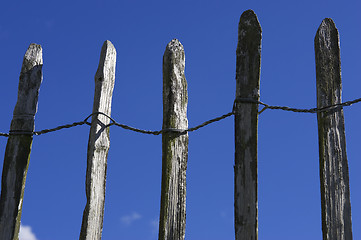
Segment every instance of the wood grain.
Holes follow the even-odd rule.
[[[182,240],[185,236],[186,212],[186,174],[188,154],[188,133],[184,134],[179,134],[171,132],[162,133],[162,176],[161,199],[161,207],[159,229],[159,240]],[[182,45],[178,40],[174,39],[167,46],[163,58],[163,129],[167,129],[171,128],[178,129],[188,129],[187,110],[188,97],[187,84],[184,73],[185,65],[185,58],[184,49]]]
[[[343,111],[342,107],[331,111],[317,113],[318,124],[319,144],[320,177],[321,195],[322,223],[323,240],[352,240],[351,209],[349,183],[349,175],[346,151],[345,128]],[[341,94],[341,66],[339,40],[339,36],[338,31],[332,19],[325,18],[322,22],[315,36],[316,78],[317,88],[317,107],[320,108],[335,104],[342,103]]]
[[[84,210],[81,231],[79,239],[96,240],[101,239],[103,225],[106,179],[107,161],[107,157],[110,145],[109,132],[109,127],[106,127],[110,121],[106,116],[100,114],[93,115],[91,125],[88,144],[86,182],[86,190],[87,202]],[[98,69],[95,75],[95,91],[94,98],[93,113],[100,112],[104,113],[109,116],[111,115],[111,105],[115,79],[116,53],[115,46],[109,41],[105,41],[102,48],[100,58]]]
[[[258,125],[258,104],[237,103],[235,106],[235,164],[234,168],[235,180],[234,198],[235,216],[235,236],[236,240],[258,240],[258,191],[257,187],[258,181],[257,157]],[[262,30],[256,15],[251,9],[244,12],[241,16],[239,24],[236,66],[236,98],[247,98],[259,101],[260,94],[259,90],[260,82],[261,46]]]

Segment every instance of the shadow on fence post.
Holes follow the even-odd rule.
[[[109,118],[101,114],[97,114],[92,116],[91,126],[89,136],[87,159],[86,188],[87,203],[84,210],[81,231],[79,240],[85,240],[101,239],[103,224],[106,179],[107,159],[110,144],[109,135],[109,127],[106,126],[111,122]],[[115,80],[116,51],[113,45],[110,41],[105,41],[102,47],[99,64],[95,77],[95,89],[93,109],[93,113],[101,112],[109,116],[111,115],[111,103]]]
[[[2,177],[0,209],[0,239],[9,240],[18,239],[21,218],[23,198],[27,172],[30,158],[31,147],[33,138],[34,124],[34,120],[37,109],[39,91],[42,80],[42,67],[43,63],[41,46],[36,44],[31,44],[25,54],[20,75],[18,91],[18,99],[13,114],[10,130],[10,135],[7,144],[5,153]]]
[[[321,192],[322,222],[323,240],[330,240],[337,239],[340,240],[352,240],[351,210],[348,165],[346,151],[345,130],[343,110],[341,107],[330,111],[317,113],[318,124],[319,144],[320,178]],[[338,31],[332,19],[325,18],[322,22],[315,37],[316,80],[317,84],[317,107],[320,108],[341,103],[341,67],[339,41],[339,36]]]
[[[258,182],[257,177],[257,161],[258,117],[258,104],[239,103],[235,105],[235,164],[234,168],[235,180],[234,204],[235,212],[235,236],[236,240],[241,240],[245,239],[254,240],[258,239],[258,207],[257,186]],[[259,102],[259,98],[261,51],[261,34],[262,30],[256,15],[252,10],[247,10],[241,15],[238,32],[237,60],[236,65],[236,98],[244,98],[253,99]]]
[[[162,173],[161,202],[159,226],[159,240],[182,240],[185,236],[186,214],[186,173],[188,154],[188,133],[182,134],[171,132],[163,132],[162,137]],[[188,129],[187,111],[188,95],[187,88],[187,84],[184,73],[185,65],[185,58],[184,49],[182,45],[178,40],[174,39],[167,46],[163,58],[163,129]]]

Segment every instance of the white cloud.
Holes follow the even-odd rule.
[[[32,228],[29,226],[24,225],[20,225],[19,240],[37,240],[36,236],[35,235],[32,231]]]
[[[135,221],[141,218],[142,216],[139,214],[135,212],[131,213],[133,214],[122,216],[121,218],[121,222],[125,225],[129,226],[130,225]]]
[[[150,223],[152,229],[152,233],[153,235],[157,235],[158,234],[159,226],[159,221],[157,218],[156,220],[152,220]]]

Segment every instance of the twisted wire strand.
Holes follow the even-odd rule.
[[[328,106],[320,108],[303,109],[287,107],[288,106],[272,106],[262,102],[254,99],[244,98],[236,98],[233,109],[233,112],[235,112],[235,107],[236,103],[245,103],[258,104],[263,106],[263,109],[258,113],[260,114],[266,110],[268,109],[277,110],[289,111],[299,113],[313,113],[324,112],[333,110],[341,108],[345,106],[350,106],[355,103],[361,102],[361,98],[356,99],[354,100]]]
[[[114,121],[114,125],[121,127],[128,130],[145,134],[159,135],[163,133],[171,132],[181,134],[186,134],[187,132],[191,132],[195,131],[212,123],[219,121],[228,117],[234,114],[235,113],[231,112],[218,117],[214,118],[207,121],[195,127],[190,128],[186,129],[176,129],[172,128],[164,129],[157,131],[152,131],[139,129],[115,122]]]
[[[60,126],[54,128],[41,130],[42,131],[37,131],[33,132],[33,135],[37,135],[36,136],[48,133],[57,131],[62,129],[71,128],[76,126],[80,126],[85,124],[90,125],[88,122],[80,121],[82,122],[75,122],[71,124],[68,124]]]
[[[345,106],[350,106],[356,103],[361,102],[361,98],[346,102],[332,105],[321,108],[302,109],[289,107],[285,106],[273,106],[254,99],[246,98],[236,98],[234,102],[232,112],[223,115],[209,120],[201,124],[191,128],[185,129],[174,129],[172,128],[155,131],[147,130],[140,129],[123,124],[119,123],[109,116],[101,112],[95,112],[89,115],[82,121],[69,124],[62,125],[54,128],[41,130],[42,131],[26,132],[13,130],[8,133],[1,133],[0,131],[0,136],[7,137],[11,135],[20,135],[24,134],[29,135],[36,135],[36,136],[65,129],[83,125],[91,125],[91,122],[88,121],[90,117],[97,115],[102,115],[108,118],[112,122],[104,127],[109,127],[114,125],[123,128],[123,129],[145,134],[158,135],[165,133],[171,132],[180,134],[184,134],[195,131],[208,125],[213,123],[224,119],[236,114],[236,107],[237,103],[241,103],[258,104],[263,106],[263,109],[257,114],[260,114],[268,109],[274,110],[278,110],[289,111],[299,113],[313,113],[324,112],[333,110],[341,108]]]

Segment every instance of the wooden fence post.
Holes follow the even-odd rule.
[[[258,240],[258,219],[257,174],[257,160],[258,104],[242,103],[236,103],[235,108],[235,164],[234,168],[235,178],[235,191],[234,196],[235,200],[234,204],[235,210],[235,236],[236,240]],[[236,66],[236,98],[244,98],[259,101],[260,94],[259,90],[260,82],[261,46],[261,34],[262,30],[256,15],[252,10],[247,10],[241,16],[239,24]]]
[[[159,240],[182,240],[185,236],[186,210],[186,173],[188,154],[188,134],[182,134],[171,132],[163,132],[162,137],[162,174],[161,203],[159,227]],[[188,129],[187,110],[188,97],[187,88],[187,84],[184,73],[185,65],[185,58],[184,49],[181,43],[174,38],[167,46],[163,58],[163,129]]]
[[[21,217],[24,191],[30,156],[34,127],[34,120],[37,109],[39,91],[42,80],[42,67],[43,63],[41,46],[36,44],[31,44],[25,54],[20,75],[18,91],[18,99],[13,114],[10,130],[10,135],[8,139],[5,153],[2,177],[0,207],[0,239],[9,240],[17,240],[19,232]]]
[[[87,202],[84,210],[81,231],[79,239],[96,240],[101,239],[103,223],[106,177],[107,159],[110,144],[109,135],[109,128],[106,126],[111,122],[109,118],[101,114],[96,114],[92,116],[92,120],[89,137],[87,157],[86,190]],[[113,45],[110,41],[105,41],[102,47],[98,69],[95,75],[95,91],[94,98],[93,113],[103,113],[110,116],[111,112],[111,103],[115,80],[116,51]]]
[[[342,108],[337,108],[333,110],[325,112],[318,112],[317,116],[318,122],[319,146],[320,176],[322,215],[322,228],[324,240],[348,240],[352,239],[351,209],[349,183],[348,165],[346,151],[344,117]],[[339,36],[338,31],[332,19],[324,19],[321,24],[315,37],[316,80],[317,82],[317,107],[322,108],[331,105],[341,103],[341,64],[340,57]]]

